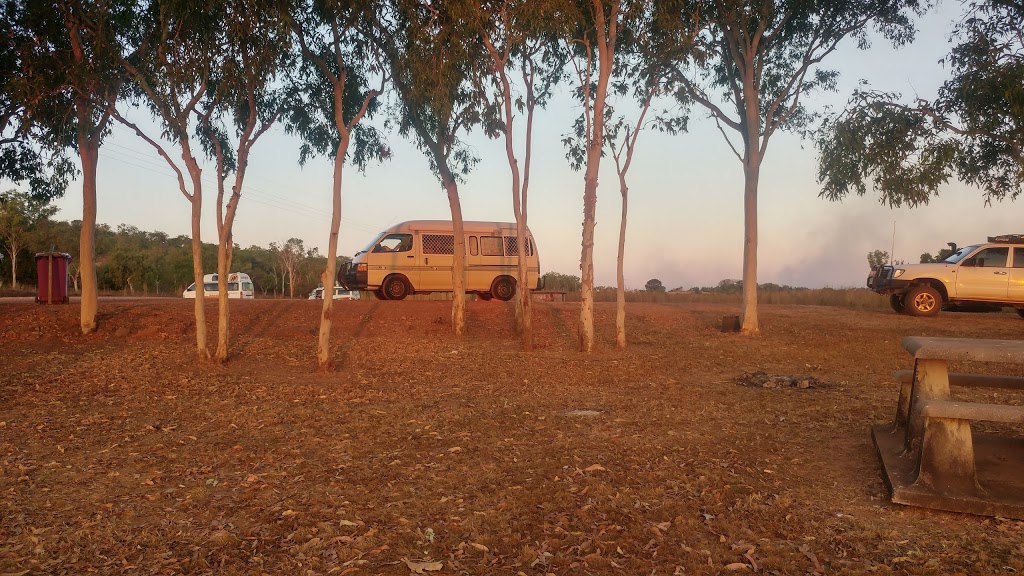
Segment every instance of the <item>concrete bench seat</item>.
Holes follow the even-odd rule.
[[[969,361],[1024,364],[1024,340],[983,340],[968,338],[925,337],[912,336],[903,338],[902,343],[905,349],[917,360]]]
[[[914,484],[948,494],[983,494],[984,490],[977,480],[975,453],[971,425],[971,421],[985,421],[1018,424],[1024,423],[1024,406],[1003,405],[935,400],[929,400],[923,403],[921,413],[925,420],[918,478]]]
[[[998,388],[1024,390],[1024,377],[963,373],[948,373],[950,386],[989,388]],[[908,385],[913,383],[913,370],[898,370],[893,373],[894,379],[902,385]]]
[[[922,409],[922,414],[927,418],[961,419],[975,421],[985,421],[1007,423],[1024,423],[1024,406],[974,403],[932,400],[925,403]]]

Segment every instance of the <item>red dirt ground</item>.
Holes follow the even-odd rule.
[[[730,305],[633,304],[628,308],[629,348],[614,350],[614,305],[597,305],[598,351],[588,356],[576,352],[577,304],[539,303],[535,306],[536,350],[519,352],[510,303],[469,302],[468,335],[458,340],[449,333],[450,302],[339,302],[333,336],[337,373],[319,374],[313,369],[320,302],[268,300],[232,302],[232,359],[225,367],[195,362],[191,300],[101,301],[101,331],[81,337],[76,306],[0,305],[0,574],[494,574],[538,576],[549,574],[1000,574],[1024,571],[1024,523],[904,507],[887,502],[868,426],[892,419],[897,393],[891,371],[912,366],[899,340],[907,335],[1019,338],[1024,322],[1013,314],[943,314],[930,320],[820,306],[761,306],[762,337],[749,338],[717,331],[721,316],[738,312]],[[751,372],[812,378],[810,388],[742,386],[736,380]],[[973,393],[993,401],[1020,403],[1022,398],[993,391]],[[215,305],[209,303],[210,339],[215,342]]]

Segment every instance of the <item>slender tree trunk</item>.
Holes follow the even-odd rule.
[[[743,157],[744,177],[744,229],[743,280],[743,298],[741,312],[741,334],[751,336],[760,334],[758,317],[757,294],[757,271],[758,213],[757,197],[760,166],[762,159],[761,143],[760,112],[758,94],[754,84],[754,71],[749,63],[743,71],[743,92],[745,105],[743,121],[741,125],[744,137],[745,153]],[[749,61],[753,63],[753,56],[749,55]]]
[[[523,348],[526,352],[532,350],[533,344],[532,309],[532,288],[529,281],[528,261],[525,240],[528,223],[528,194],[532,155],[532,130],[535,107],[531,84],[527,105],[527,123],[525,145],[523,180],[520,192],[514,196],[514,206],[518,208],[516,216],[517,220],[517,240],[520,248],[518,265],[519,281],[519,299],[517,303],[517,321],[519,322]],[[536,245],[532,249],[536,251]]]
[[[743,280],[743,298],[741,314],[741,333],[745,335],[759,335],[759,327],[757,297],[757,256],[758,234],[757,201],[760,161],[760,155],[748,153],[748,160],[744,164],[744,229]]]
[[[83,190],[83,213],[80,231],[80,250],[79,254],[81,281],[80,316],[80,327],[83,334],[89,334],[97,330],[98,297],[95,252],[95,231],[97,212],[97,182],[96,177],[98,161],[98,142],[94,145],[87,136],[81,134],[77,137],[82,170]]]
[[[465,238],[463,218],[457,183],[449,173],[442,176],[449,203],[452,217],[454,241],[452,274],[453,286],[452,326],[456,336],[462,336],[465,332],[466,317],[465,294]]]
[[[593,349],[595,337],[594,330],[594,300],[593,293],[594,281],[593,262],[594,236],[596,224],[597,174],[599,164],[600,148],[593,147],[587,157],[598,156],[596,160],[588,159],[588,165],[585,178],[584,201],[584,213],[580,267],[581,271],[581,306],[579,337],[580,351],[590,353]]]
[[[517,251],[517,290],[515,304],[515,319],[517,332],[521,335],[523,348],[526,352],[532,349],[532,319],[530,315],[530,294],[527,265],[526,228],[526,187],[523,182],[514,148],[514,119],[512,109],[513,96],[510,83],[504,68],[508,59],[502,57],[486,35],[484,40],[492,59],[493,68],[499,79],[502,87],[502,112],[505,125],[504,135],[507,160],[509,164],[512,180],[513,211],[516,223]],[[533,112],[532,95],[532,85],[527,81],[527,106],[528,112],[526,169],[528,174],[530,142]]]
[[[332,326],[332,315],[334,302],[333,289],[337,276],[337,248],[339,237],[341,217],[341,196],[344,160],[349,141],[347,136],[342,135],[336,153],[334,161],[334,175],[332,193],[332,216],[326,268],[321,278],[321,282],[324,286],[323,299],[317,354],[318,367],[322,371],[332,370],[334,366],[330,356],[330,334]]]
[[[587,353],[592,352],[595,340],[594,325],[594,277],[593,260],[598,180],[602,149],[603,121],[605,98],[608,77],[603,70],[606,58],[601,54],[602,80],[598,84],[598,93],[595,99],[593,109],[593,124],[587,157],[584,194],[582,244],[580,265],[581,273],[581,306],[579,335],[580,351]]]
[[[10,258],[11,262],[11,266],[12,288],[17,289],[18,285],[16,279],[16,259],[18,251],[20,251],[20,246],[17,244],[12,242],[9,248]]]
[[[218,233],[218,256],[217,260],[218,280],[218,336],[215,360],[219,363],[223,363],[228,359],[230,303],[227,290],[230,271],[230,259],[226,242],[230,242],[230,237],[222,225]]]
[[[194,160],[188,161],[189,153],[182,154],[190,165],[189,170],[193,183],[193,192],[191,200],[191,220],[193,267],[193,276],[196,287],[195,313],[196,321],[196,350],[200,360],[208,360],[210,356],[207,345],[207,331],[205,315],[205,290],[200,223],[201,219],[202,195],[201,172]]]
[[[620,188],[622,201],[617,260],[617,296],[616,319],[616,346],[620,349],[626,348],[625,309],[624,282],[624,253],[627,223],[628,189],[623,175],[620,175]]]
[[[604,140],[604,114],[608,86],[612,70],[612,60],[614,56],[616,17],[614,13],[607,25],[610,30],[606,31],[603,3],[597,0],[592,0],[599,37],[597,42],[598,54],[598,76],[596,90],[593,101],[591,127],[588,135],[583,210],[584,218],[583,222],[581,254],[581,297],[579,339],[581,352],[592,353],[595,340],[594,327],[594,278],[593,259],[598,179]]]

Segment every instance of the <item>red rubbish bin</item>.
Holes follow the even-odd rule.
[[[68,289],[68,269],[71,256],[66,253],[50,252],[36,253],[36,258],[38,282],[38,291],[35,302],[42,304],[65,304],[69,302]]]

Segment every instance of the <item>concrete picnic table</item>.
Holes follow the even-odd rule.
[[[949,362],[975,362],[1024,365],[1024,341],[911,336],[903,339],[902,344],[914,359],[914,372],[898,371],[895,376],[901,384],[895,424],[874,426],[872,434],[883,468],[883,477],[894,502],[970,513],[1024,517],[1024,440],[997,435],[972,434],[971,422],[976,420],[1014,424],[1024,423],[1024,407],[1007,404],[988,404],[952,401],[950,385],[1024,390],[1024,378],[1017,376],[949,373]]]

